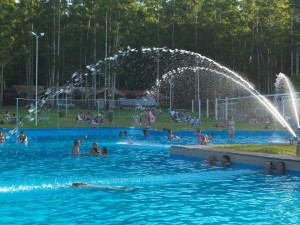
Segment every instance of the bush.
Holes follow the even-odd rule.
[[[292,75],[290,78],[291,81],[295,88],[295,91],[300,91],[300,75]]]

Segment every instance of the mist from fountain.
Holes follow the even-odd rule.
[[[280,93],[282,88],[283,88],[283,91],[288,93],[290,97],[292,103],[292,107],[298,130],[300,128],[299,121],[299,116],[296,101],[296,97],[294,88],[287,76],[282,73],[279,73],[277,76],[276,83],[275,81],[275,86],[277,93]]]
[[[63,93],[67,94],[71,94],[73,90],[74,87],[78,87],[81,86],[85,82],[83,78],[84,74],[79,70],[75,72],[74,72],[69,80],[64,85],[60,87],[56,87],[48,88],[46,90],[42,95],[38,96],[38,98],[37,109],[35,103],[30,103],[26,105],[28,114],[25,116],[28,120],[30,122],[34,122],[35,118],[35,113],[41,113],[46,110],[49,109],[49,110],[53,107],[50,102],[53,101],[59,100],[58,97]],[[5,137],[6,139],[10,139],[14,137],[16,139],[19,133],[18,125],[17,123],[16,127],[8,131]]]
[[[175,72],[181,74],[179,73],[184,73],[185,71],[190,70],[194,71],[196,74],[197,70],[205,71],[209,71],[211,74],[216,75],[220,75],[227,78],[228,79],[237,84],[246,90],[258,100],[279,122],[282,126],[288,130],[294,137],[298,137],[294,131],[291,127],[283,117],[278,110],[267,98],[262,95],[246,80],[240,76],[235,73],[234,74],[235,76],[233,77],[219,71],[207,68],[201,67],[184,67],[182,68],[178,68],[177,71],[171,71],[167,73],[163,76],[163,79],[171,79]]]
[[[180,55],[184,57],[188,56],[192,57],[191,64],[190,68],[186,67],[186,69],[193,69],[196,73],[196,70],[209,71],[212,73],[221,75],[226,78],[239,85],[250,93],[273,115],[282,126],[290,132],[293,136],[297,138],[297,135],[291,127],[283,117],[275,106],[265,97],[258,92],[251,83],[237,73],[207,57],[203,56],[200,54],[189,51],[176,49],[174,50],[166,48],[157,48],[142,48],[141,50],[128,48],[128,51],[120,51],[112,57],[107,58],[103,61],[112,60],[118,63],[116,64],[121,64],[122,58],[127,57],[135,53],[142,52],[142,54],[147,54],[148,57],[152,57],[154,58],[158,56],[163,57],[163,54],[167,54],[171,59],[175,55]],[[180,70],[180,66],[176,69]],[[185,67],[181,67],[183,71]],[[150,56],[149,53],[154,53]],[[193,66],[196,64],[198,67]],[[102,60],[98,62],[103,62]]]
[[[40,114],[44,111],[48,110],[50,111],[53,107],[53,105],[57,104],[56,107],[60,107],[58,102],[60,101],[59,96],[62,94],[70,95],[73,91],[73,88],[76,87],[83,86],[81,85],[85,83],[83,76],[85,75],[79,70],[75,72],[74,72],[69,80],[62,86],[61,86],[50,87],[46,89],[46,91],[42,94],[38,96],[37,108],[34,103],[30,103],[25,106],[28,108],[28,113],[25,117],[27,118],[29,122],[33,122],[35,119],[35,115],[36,113]],[[14,131],[19,131],[16,127],[14,130],[13,128],[14,133],[17,133]]]

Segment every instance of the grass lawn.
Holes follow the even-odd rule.
[[[247,145],[242,145],[239,144],[235,145],[216,145],[215,147],[219,148],[223,148],[236,150],[241,151],[256,152],[272,154],[286,155],[295,156],[296,148],[296,146],[294,145]]]
[[[39,118],[42,118],[42,120],[38,122],[38,126],[36,127],[34,120],[35,114],[31,114],[33,120],[30,121],[28,110],[26,107],[19,107],[18,110],[19,119],[22,115],[22,128],[64,128],[77,127],[89,128],[98,127],[97,125],[93,125],[88,123],[82,122],[77,123],[75,119],[77,114],[81,112],[85,113],[89,111],[94,115],[96,115],[98,111],[86,109],[67,109],[60,108],[59,111],[55,108],[43,110]],[[151,129],[159,129],[168,128],[174,130],[194,130],[198,128],[196,126],[192,126],[188,123],[176,123],[172,122],[170,114],[165,111],[167,110],[162,110],[159,112],[157,112],[157,118],[156,123],[151,125]],[[116,109],[114,112],[114,123],[115,127],[129,127],[133,126],[138,127],[143,127],[140,125],[133,125],[133,116],[138,116],[142,114],[142,112],[134,109],[121,109],[123,110]],[[207,130],[226,129],[228,128],[224,127],[216,127],[216,124],[222,125],[223,123],[214,119],[206,118],[202,118],[200,127]],[[236,123],[236,130],[263,130],[263,124],[251,124],[243,122]],[[0,115],[0,119],[2,119],[5,112],[9,111],[11,116],[16,113],[16,107],[12,106],[3,106]],[[110,127],[108,121],[108,111],[102,111],[104,116],[104,124],[100,127]],[[0,127],[11,128],[15,126],[15,124],[1,124]],[[273,125],[271,129],[276,130],[283,129],[277,125]]]

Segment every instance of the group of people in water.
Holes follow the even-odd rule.
[[[282,161],[277,162],[276,166],[275,168],[273,162],[269,161],[266,161],[266,165],[265,172],[267,174],[285,174],[286,168],[285,163]]]
[[[203,134],[201,130],[201,128],[198,128],[195,133],[195,135],[198,141],[201,145],[207,145],[207,144],[215,139],[215,135],[213,131],[209,136],[207,134]],[[231,119],[227,121],[228,133],[228,137],[229,141],[233,141],[233,139],[235,131],[235,123],[232,117],[231,118]]]
[[[20,143],[26,143],[28,142],[28,138],[25,134],[24,131],[21,131],[19,137],[18,135],[17,142]],[[0,133],[0,143],[4,143],[5,141],[5,136],[3,132],[1,130]]]
[[[124,137],[122,136],[127,137],[128,137],[128,132],[126,131],[120,131],[119,133],[119,137]]]
[[[273,162],[269,161],[266,161],[266,165],[264,170],[260,171],[258,171],[258,173],[273,174],[281,174],[281,175],[285,174],[286,170],[286,166],[284,162],[282,161],[277,162],[276,166],[274,166]],[[213,154],[210,154],[206,160],[202,161],[203,164],[206,164],[212,166],[216,166],[227,167],[231,166],[231,160],[230,156],[226,154],[222,156],[222,160],[220,161],[218,161],[217,156]]]
[[[225,155],[222,156],[222,160],[220,161],[219,162],[216,156],[212,154],[212,155],[209,156],[208,159],[203,161],[204,164],[207,164],[211,166],[218,166],[227,167],[231,166],[231,160],[230,156],[225,154]]]
[[[87,139],[87,135],[85,135],[82,139],[78,139],[74,141],[74,145],[72,149],[72,155],[78,156],[83,155],[99,156],[103,156],[108,154],[108,151],[106,147],[102,147],[101,152],[97,142],[94,142],[89,152],[85,153],[81,153],[80,150],[80,146],[82,142],[86,139]]]
[[[108,154],[108,150],[104,145],[100,151],[98,143],[94,142],[89,152],[83,153],[80,152],[80,148],[81,144],[87,137],[86,135],[82,138],[74,141],[74,145],[72,149],[72,155],[80,156],[80,155],[103,156]],[[208,159],[203,161],[203,163],[213,166],[220,166],[227,167],[231,165],[231,159],[229,155],[223,155],[222,160],[218,161],[217,157],[213,154],[208,157]],[[275,167],[271,161],[266,161],[266,167],[265,172],[268,174],[285,174],[285,163],[281,161],[277,163]],[[201,145],[205,145],[212,141],[215,137],[214,133],[211,133],[208,137],[208,135],[202,133],[200,128],[198,128],[195,133],[197,139]],[[17,143],[28,143],[28,138],[22,130],[17,139]],[[171,129],[164,128],[163,131],[168,131],[168,139],[180,139],[181,137],[174,135]],[[0,130],[0,143],[5,143],[5,137],[4,133]],[[128,131],[119,131],[119,137],[128,137]],[[229,127],[229,131],[231,130],[232,134],[234,131],[234,122],[232,119]],[[143,129],[143,136],[148,136],[149,134],[148,129]],[[229,138],[233,136],[229,133]],[[84,187],[84,184],[80,185]]]

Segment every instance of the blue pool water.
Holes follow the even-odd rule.
[[[209,167],[197,162],[170,158],[169,153],[171,145],[197,144],[193,132],[174,132],[183,139],[175,140],[167,140],[166,132],[150,130],[150,137],[143,137],[140,129],[127,129],[129,138],[118,138],[119,129],[41,129],[39,130],[24,130],[30,140],[27,145],[15,143],[15,136],[10,137],[5,144],[0,145],[0,169],[1,173],[0,194],[0,224],[7,224],[171,224],[300,224],[300,177],[292,173],[285,175],[265,175],[252,168],[239,168],[234,166],[230,168]],[[89,137],[81,144],[81,152],[88,152],[93,142],[98,142],[100,147],[104,146],[108,147],[109,155],[104,157],[95,157],[89,156],[75,157],[70,154],[74,139],[81,138],[85,133]],[[272,140],[287,135],[283,132],[241,132],[236,134],[235,142],[250,140],[265,142],[270,136]],[[80,181],[99,186],[123,187],[120,189],[84,188],[72,188],[71,183]],[[216,143],[227,142],[227,132],[216,132]]]

